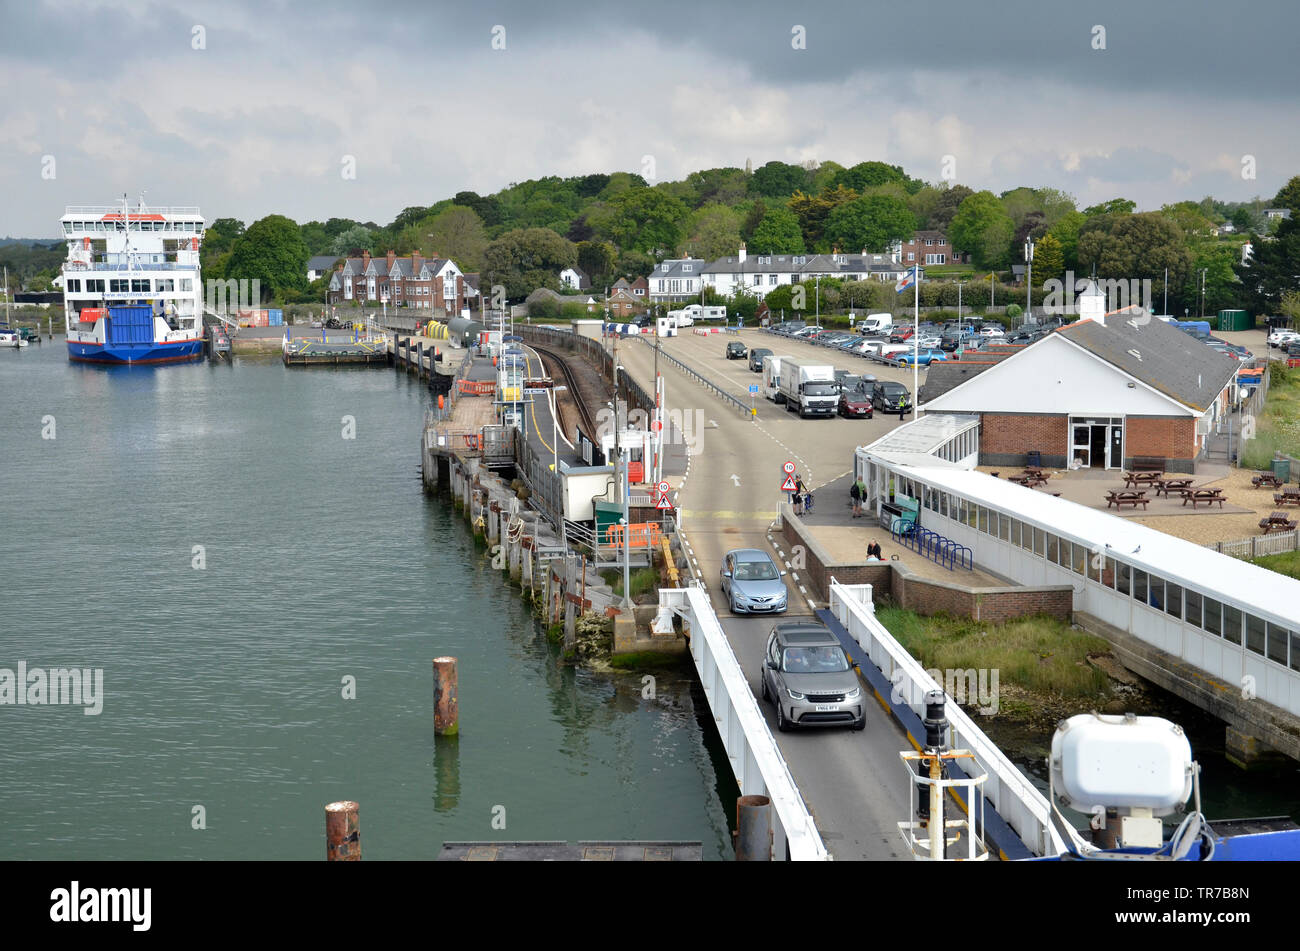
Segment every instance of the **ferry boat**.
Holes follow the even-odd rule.
[[[146,208],[142,199],[135,210],[129,209],[125,200],[118,206],[68,206],[61,222],[69,253],[60,274],[68,323],[67,341],[69,360],[111,365],[148,364],[202,359],[204,354],[203,297],[199,251],[204,231],[204,220],[197,207]]]

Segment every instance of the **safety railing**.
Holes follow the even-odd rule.
[[[830,857],[789,768],[776,743],[704,589],[694,586],[680,589],[659,589],[659,609],[679,615],[689,636],[689,648],[724,749],[742,795],[766,796],[770,801],[773,858],[826,862]]]
[[[897,518],[891,525],[891,537],[899,543],[950,570],[957,567],[973,571],[973,556],[970,549],[938,533],[901,518]]]
[[[950,747],[969,749],[988,776],[982,788],[988,801],[1029,850],[1040,857],[1057,856],[1066,850],[1065,843],[1052,823],[1050,806],[1046,798],[980,729],[956,702],[946,704],[945,714],[951,726]],[[829,610],[892,685],[891,703],[904,703],[921,718],[925,716],[924,698],[927,692],[945,689],[897,641],[876,617],[872,607],[870,585],[845,585],[832,578],[830,582]]]
[[[655,523],[633,523],[627,526],[626,540],[626,547],[633,549],[658,547],[663,536],[659,525]],[[621,550],[624,546],[624,525],[609,525],[605,530],[603,542],[606,547]]]

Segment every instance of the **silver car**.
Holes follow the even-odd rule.
[[[758,549],[741,549],[728,552],[724,557],[720,570],[720,587],[728,599],[732,613],[784,613],[787,608],[788,595],[785,583],[781,579],[785,572],[780,571],[768,553]]]
[[[761,692],[764,700],[771,700],[775,705],[778,731],[786,732],[797,726],[812,725],[848,725],[860,732],[866,725],[864,699],[855,667],[849,660],[835,635],[823,625],[814,621],[792,621],[775,625],[769,638],[761,674]]]

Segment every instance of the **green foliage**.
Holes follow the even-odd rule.
[[[749,239],[749,248],[753,253],[768,254],[799,254],[806,250],[798,218],[786,208],[775,207],[765,212]]]
[[[1300,373],[1289,369],[1281,362],[1272,362],[1268,367],[1270,386],[1263,410],[1256,422],[1255,437],[1242,443],[1240,461],[1242,466],[1257,469],[1268,469],[1276,452],[1300,457]],[[1296,474],[1293,467],[1293,479]]]
[[[354,225],[337,235],[332,241],[328,252],[337,256],[342,256],[362,251],[370,251],[373,255],[376,249],[373,231],[361,225]]]
[[[1005,268],[1009,256],[1008,249],[1015,230],[1014,222],[992,192],[982,191],[973,194],[964,199],[953,218],[948,231],[949,240],[955,251],[971,253],[973,262],[980,268]]]
[[[1078,270],[1077,250],[1080,228],[1088,218],[1081,212],[1075,211],[1068,211],[1053,225],[1049,229],[1048,234],[1060,242],[1065,269]]]
[[[1242,283],[1248,308],[1258,313],[1266,313],[1276,310],[1285,292],[1300,289],[1300,224],[1300,215],[1281,222],[1276,234],[1270,239],[1252,240],[1253,253],[1248,266],[1243,266],[1238,259],[1233,266]]]
[[[712,261],[729,254],[735,254],[741,241],[740,229],[742,224],[742,215],[724,205],[710,203],[691,214],[686,223],[686,236],[680,244],[678,250],[682,256],[691,256]]]
[[[263,292],[278,294],[300,291],[306,287],[305,266],[309,255],[298,225],[289,218],[279,215],[270,215],[252,224],[242,236],[236,239],[231,249],[225,276],[237,279],[260,279]]]
[[[1048,233],[1036,241],[1033,265],[1033,279],[1036,287],[1042,287],[1047,280],[1062,280],[1065,270],[1063,249],[1060,240],[1050,233]]]
[[[1089,217],[1094,217],[1104,215],[1121,215],[1132,214],[1136,208],[1136,202],[1123,198],[1116,198],[1084,209],[1083,214]]]
[[[804,238],[806,248],[815,252],[823,253],[830,248],[825,236],[825,229],[830,215],[836,208],[853,201],[859,197],[858,193],[843,186],[836,186],[816,195],[810,195],[797,190],[788,202],[789,209],[798,219]]]
[[[1279,191],[1274,199],[1271,207],[1290,209],[1294,217],[1300,217],[1300,175],[1292,177]]]
[[[1008,318],[1014,320],[1020,318],[1024,312],[1020,305],[1015,303],[1012,303],[1006,307],[1005,314]]]
[[[974,193],[972,189],[963,185],[956,184],[940,189],[932,208],[926,228],[948,232],[952,219],[963,202]]]
[[[484,286],[505,285],[507,297],[513,299],[524,297],[535,288],[547,287],[557,291],[560,286],[558,276],[561,271],[578,263],[576,247],[565,238],[546,228],[509,230],[487,246],[484,253]]]
[[[602,288],[613,282],[617,257],[617,249],[609,242],[584,241],[577,244],[577,265],[590,279],[594,288]]]
[[[628,188],[589,213],[588,219],[599,237],[625,249],[641,251],[657,256],[670,253],[681,241],[681,225],[687,214],[687,208],[682,202],[660,191],[648,188]]]
[[[1164,268],[1168,268],[1171,287],[1183,285],[1191,274],[1192,258],[1183,235],[1177,226],[1157,211],[1137,214],[1103,215],[1090,218],[1081,228],[1078,243],[1078,255],[1080,268],[1086,270],[1095,266],[1099,277],[1124,280],[1147,279],[1163,282]]]
[[[435,257],[450,258],[465,272],[476,272],[481,270],[488,241],[485,225],[477,213],[469,207],[452,205],[436,214],[419,219],[404,229],[398,242],[398,253],[405,254],[417,249],[425,258]]]
[[[914,233],[916,222],[905,201],[898,198],[874,195],[859,198],[836,207],[826,220],[826,239],[846,253],[856,253],[861,250],[872,252],[884,251],[891,242],[897,239],[909,239]]]
[[[843,170],[831,178],[828,187],[832,188],[841,186],[862,193],[866,188],[892,183],[904,184],[908,180],[902,168],[876,161],[866,161]]]
[[[799,190],[807,188],[810,176],[806,170],[799,166],[776,161],[771,161],[754,171],[750,179],[750,191],[765,198],[786,199]]]

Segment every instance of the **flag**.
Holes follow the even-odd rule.
[[[899,278],[896,284],[896,293],[901,293],[915,284],[917,279],[917,269],[915,265]]]

